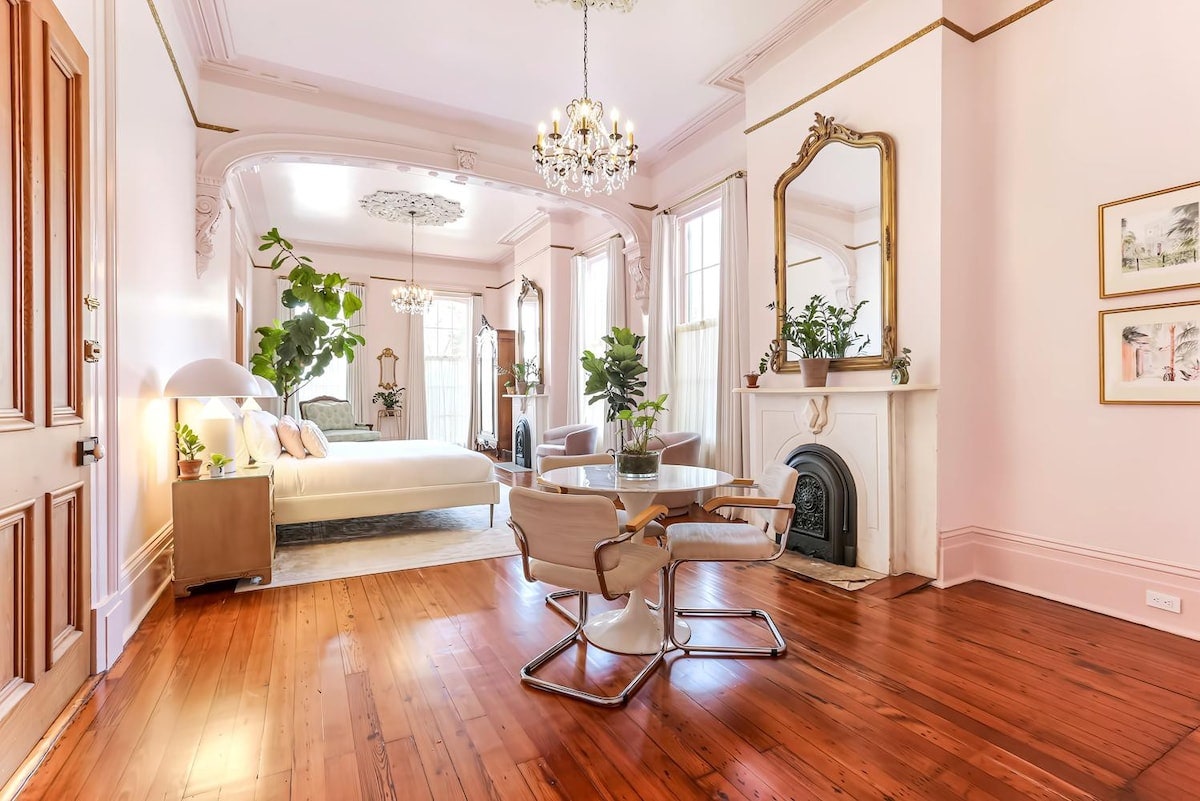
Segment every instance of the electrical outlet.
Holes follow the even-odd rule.
[[[1181,614],[1181,600],[1179,597],[1170,595],[1160,591],[1152,590],[1146,590],[1146,605],[1174,613]]]

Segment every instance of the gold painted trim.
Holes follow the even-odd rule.
[[[1104,218],[1105,210],[1116,206],[1178,191],[1200,187],[1199,181],[1164,189],[1109,202],[1098,206],[1098,246],[1099,282],[1100,298],[1104,299],[1134,295],[1155,293],[1200,287],[1200,282],[1184,284],[1175,284],[1162,287],[1135,290],[1134,291],[1105,293],[1105,254],[1104,243],[1105,233]]]
[[[908,37],[792,104],[745,129],[744,134],[749,134],[781,118],[906,47],[939,28],[944,27],[972,43],[977,42],[1033,13],[1054,0],[1037,0],[1037,1],[977,33],[972,33],[948,18],[942,17],[927,25]]]
[[[147,3],[174,71],[195,127],[225,133],[236,133],[239,129],[202,122],[198,119],[197,113],[173,49],[170,43],[160,16],[153,0],[147,0]]]
[[[1104,324],[1106,315],[1189,306],[1200,308],[1200,301],[1191,300],[1162,304],[1152,304],[1134,307],[1098,310],[1098,323],[1099,345],[1098,349],[1099,367],[1098,371],[1100,403],[1104,405],[1200,405],[1200,401],[1188,400],[1111,400],[1106,398],[1105,391],[1105,349]]]
[[[780,350],[772,368],[781,373],[800,372],[799,360],[788,360],[786,347],[782,340],[782,326],[787,307],[786,274],[786,190],[789,184],[807,168],[823,148],[832,143],[840,143],[857,148],[876,148],[880,154],[880,160],[881,306],[880,354],[831,359],[830,370],[859,370],[890,369],[895,346],[897,325],[896,264],[897,247],[895,240],[897,204],[896,189],[895,144],[888,134],[879,132],[861,133],[835,122],[833,118],[817,113],[795,161],[777,180],[774,190],[775,229],[776,343]]]
[[[823,256],[818,256],[795,262],[790,263],[786,265],[788,268],[797,266],[822,260]]]
[[[850,244],[843,245],[846,249],[854,251],[868,247],[872,246],[876,246],[881,244],[880,240],[876,240],[871,242],[870,242],[859,245],[848,245]]]
[[[634,208],[639,210],[652,212],[658,210],[658,203],[651,206],[648,206],[630,202],[629,205]]]
[[[709,192],[718,188],[728,181],[735,178],[746,178],[747,172],[743,170],[739,170],[697,191],[685,198],[674,203],[664,209],[659,213],[668,214],[672,213],[675,209],[701,197]]]

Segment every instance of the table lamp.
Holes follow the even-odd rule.
[[[220,453],[232,458],[237,453],[236,422],[233,414],[222,399],[227,398],[261,396],[263,390],[254,376],[244,367],[230,360],[218,358],[206,358],[191,362],[178,369],[168,380],[163,395],[175,399],[208,399],[199,415],[195,417],[197,433],[209,454]],[[233,472],[237,465],[233,462],[226,467],[226,472]]]

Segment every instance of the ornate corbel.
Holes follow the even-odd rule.
[[[478,157],[478,152],[455,146],[454,149],[457,159],[458,168],[461,170],[471,172],[475,170]]]
[[[213,241],[216,229],[225,210],[225,204],[220,182],[214,179],[199,176],[197,180],[195,245],[197,278],[201,278],[207,270],[214,253]]]
[[[626,247],[624,251],[627,275],[633,283],[634,291],[634,297],[638,302],[643,314],[649,314],[650,273],[649,260],[641,254],[641,243]]]

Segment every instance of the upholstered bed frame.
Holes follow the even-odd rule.
[[[499,483],[495,480],[462,484],[328,495],[303,496],[277,499],[275,505],[276,524],[289,524],[402,513],[485,504],[490,505],[489,526],[494,525],[494,507],[499,501]]]

